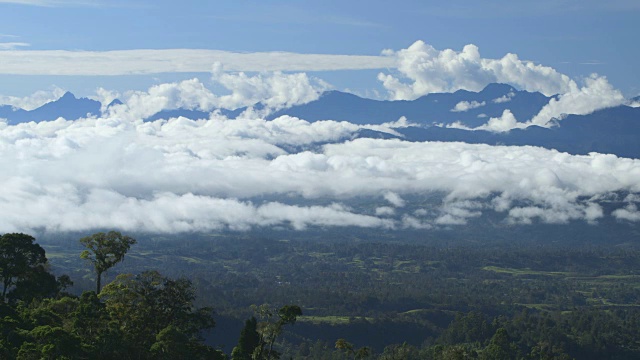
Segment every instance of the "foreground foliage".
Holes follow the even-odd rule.
[[[640,252],[632,248],[536,246],[528,247],[451,246],[443,247],[396,243],[238,239],[223,238],[203,241],[142,241],[127,254],[127,262],[117,266],[129,273],[105,278],[110,281],[97,296],[92,290],[77,297],[67,295],[58,278],[52,295],[20,296],[23,282],[13,281],[1,310],[2,358],[103,358],[213,359],[225,357],[222,352],[204,344],[226,344],[224,351],[233,359],[559,359],[640,359],[640,268]],[[96,286],[87,268],[76,268],[78,249],[64,253],[49,243],[57,269],[72,273],[84,289]],[[210,309],[202,305],[216,305],[216,333],[203,332],[214,325]],[[300,305],[273,306],[250,306],[255,303],[287,304],[293,302]],[[145,269],[161,267],[170,277]],[[188,272],[189,280],[178,277]]]
[[[61,281],[56,281],[43,265],[47,263],[44,250],[33,242],[34,238],[23,234],[4,234],[1,239],[0,258],[6,259],[0,266],[0,271],[5,277],[3,292],[9,291],[10,302],[3,301],[0,305],[0,358],[9,359],[225,359],[224,354],[203,343],[202,331],[214,327],[213,312],[208,308],[194,308],[195,293],[192,283],[185,278],[173,279],[163,276],[158,271],[146,271],[138,275],[122,274],[104,288],[99,296],[93,291],[87,291],[76,297],[62,292]],[[38,284],[48,285],[46,295],[36,296],[32,288]]]

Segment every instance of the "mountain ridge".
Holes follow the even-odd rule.
[[[267,116],[267,121],[286,115],[300,118],[310,122],[324,120],[347,121],[358,125],[387,123],[395,121],[404,116],[410,123],[418,125],[395,129],[399,136],[374,130],[361,129],[353,134],[351,138],[398,138],[408,141],[456,141],[489,145],[538,146],[574,154],[586,154],[590,152],[609,153],[624,157],[640,158],[640,143],[636,140],[640,131],[640,109],[624,105],[599,110],[586,115],[568,115],[549,128],[535,126],[498,133],[482,130],[469,130],[446,127],[456,121],[472,129],[486,123],[489,117],[500,117],[505,109],[509,109],[519,121],[525,121],[537,114],[551,98],[536,92],[519,91],[507,84],[493,83],[478,92],[462,90],[451,93],[433,93],[411,100],[374,100],[335,90],[323,92],[317,100],[277,111]],[[95,100],[75,97],[71,92],[66,92],[62,97],[32,110],[19,109],[9,105],[0,106],[0,118],[6,118],[9,125],[32,121],[38,122],[54,120],[61,117],[70,120],[91,116],[101,116],[102,104]],[[163,110],[144,119],[148,121],[178,117],[193,119],[208,119],[211,111],[178,108]],[[221,109],[213,110],[231,119],[237,118],[248,106],[233,110]],[[115,99],[106,108],[122,104],[121,100]],[[259,103],[252,108],[264,111],[264,106]],[[629,104],[640,97],[630,99]]]

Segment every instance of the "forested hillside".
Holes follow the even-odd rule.
[[[2,307],[2,355],[9,359],[158,359],[225,359],[477,359],[634,359],[640,357],[640,312],[636,304],[640,294],[640,252],[632,246],[620,248],[590,247],[469,245],[465,244],[440,246],[397,242],[276,240],[228,234],[214,237],[186,236],[190,239],[143,237],[137,239],[111,232],[95,234],[64,248],[58,245],[62,238],[49,240],[40,246],[31,235],[7,234],[0,237],[4,300]],[[99,272],[105,285],[96,287]]]

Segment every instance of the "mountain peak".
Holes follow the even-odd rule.
[[[486,86],[485,87],[480,93],[496,95],[505,95],[509,93],[509,92],[516,91],[516,89],[512,86],[508,84],[500,83],[491,83]]]
[[[74,94],[69,91],[68,91],[64,93],[62,97],[57,100],[76,100],[76,98]]]
[[[110,102],[107,106],[107,108],[110,107],[117,105],[121,105],[124,103],[118,99],[114,99],[114,100]]]
[[[340,90],[330,90],[323,92],[320,96],[320,98],[335,97],[348,97],[346,98],[353,97],[360,97],[356,95],[351,93],[339,91]]]

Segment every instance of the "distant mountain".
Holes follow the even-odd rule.
[[[603,109],[587,115],[570,115],[559,122],[559,126],[548,128],[533,126],[523,129],[515,129],[508,132],[498,133],[478,130],[474,131],[434,126],[426,127],[412,127],[396,129],[403,137],[397,137],[409,141],[425,141],[462,142],[476,144],[501,145],[510,145],[521,146],[526,145],[543,147],[573,154],[587,154],[591,152],[607,153],[614,154],[621,157],[640,158],[640,108],[634,108],[626,106],[619,106],[613,108]],[[376,138],[383,136],[388,138],[394,135],[382,134],[373,130],[357,133],[357,137]]]
[[[457,121],[469,127],[475,127],[486,123],[489,117],[500,117],[505,109],[510,109],[517,119],[524,122],[530,119],[539,112],[541,108],[549,102],[550,98],[536,92],[519,91],[509,85],[501,84],[490,84],[479,92],[472,92],[464,90],[459,90],[453,93],[437,93],[429,94],[412,101],[382,101],[362,98],[352,94],[335,91],[325,92],[315,101],[274,112],[267,119],[274,119],[283,115],[288,115],[311,121],[327,120],[346,121],[358,124],[378,124],[395,121],[404,116],[411,122],[430,125],[436,123],[450,124]]]
[[[351,136],[357,138],[401,138],[408,141],[455,141],[496,145],[528,145],[544,147],[574,154],[586,154],[590,152],[609,153],[624,157],[640,158],[640,108],[625,106],[603,109],[587,115],[569,115],[552,128],[544,128],[536,126],[499,133],[466,130],[442,127],[433,124],[449,124],[458,121],[469,127],[476,127],[487,122],[488,117],[499,117],[505,109],[510,109],[519,121],[525,121],[537,114],[550,98],[536,92],[518,91],[508,84],[490,84],[478,93],[461,90],[451,93],[430,94],[411,101],[381,101],[362,98],[355,95],[336,91],[325,92],[318,100],[278,111],[270,115],[268,120],[283,115],[295,116],[308,121],[331,120],[346,121],[357,124],[377,124],[395,121],[403,116],[420,126],[396,129],[402,136],[393,135],[373,130],[362,129]],[[7,106],[0,106],[0,118],[6,118],[10,125],[32,121],[38,122],[54,120],[60,117],[71,120],[93,115],[100,116],[101,103],[87,98],[77,98],[68,91],[61,98],[30,111]],[[162,110],[144,120],[149,121],[179,117],[194,119],[208,119],[211,112],[186,109]],[[235,118],[248,108],[244,107],[233,110],[220,109],[214,110],[230,118]],[[265,105],[258,103],[252,107],[257,110],[263,110]],[[123,103],[116,99],[109,104],[107,108]],[[640,97],[632,98],[629,103],[640,101]]]
[[[163,110],[151,116],[144,119],[144,121],[155,121],[161,119],[168,119],[172,118],[183,117],[194,120],[203,119],[208,119],[210,113],[205,111],[185,109],[174,109],[170,110]]]
[[[71,92],[66,92],[62,97],[54,101],[47,103],[36,109],[28,111],[29,110],[17,109],[8,105],[0,106],[0,118],[6,118],[10,125],[32,121],[37,122],[55,120],[60,117],[70,120],[72,120],[93,115],[96,116],[100,115],[101,103],[97,101],[86,98],[76,98]]]

